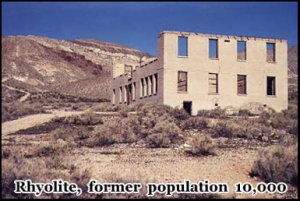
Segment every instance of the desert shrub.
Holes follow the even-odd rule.
[[[139,193],[131,193],[125,194],[115,193],[99,194],[96,198],[109,199],[149,199],[149,197],[145,194],[147,194],[146,183],[153,183],[156,181],[152,181],[155,179],[150,180],[149,177],[142,173],[138,171],[135,171],[130,174],[117,174],[116,172],[112,172],[103,176],[103,180],[108,183],[140,183],[142,184],[142,188],[140,189]],[[158,196],[157,197],[156,195],[151,198],[157,198]]]
[[[226,137],[230,138],[234,137],[235,133],[239,133],[238,129],[240,128],[239,125],[236,124],[231,121],[225,120],[223,121],[217,122],[213,127],[213,136],[216,137]]]
[[[190,138],[188,142],[188,143],[191,147],[191,148],[186,150],[186,153],[198,156],[203,155],[213,155],[216,153],[214,152],[215,144],[212,140],[210,136],[206,135],[196,135]]]
[[[277,129],[285,130],[290,133],[293,134],[297,135],[298,133],[298,106],[294,105],[290,105],[288,109],[281,112],[272,114],[268,113],[265,112],[261,114],[258,120],[258,122],[268,127],[271,127]]]
[[[149,113],[145,115],[138,114],[139,121],[142,127],[144,127],[148,129],[150,129],[154,128],[156,124],[163,121],[168,122],[176,122],[176,120],[171,116],[167,113],[162,114],[160,115],[153,113]]]
[[[226,117],[225,113],[225,109],[222,109],[219,107],[216,108],[211,110],[199,110],[197,116],[212,118],[222,118]]]
[[[6,148],[2,148],[1,153],[2,153],[1,157],[3,158],[1,159],[6,159],[10,157],[12,155],[11,150]]]
[[[264,135],[270,135],[273,131],[272,127],[259,123],[259,121],[247,118],[238,118],[234,119],[227,119],[218,121],[217,123],[213,125],[211,129],[211,133],[213,134],[213,137],[224,137],[233,138],[231,137],[246,138],[252,139],[254,138],[262,140],[260,139]]]
[[[154,133],[156,134],[152,134],[148,136],[147,137],[146,139],[149,146],[149,147],[154,148],[167,148],[169,147],[171,142],[169,136],[167,134],[163,133],[162,134]]]
[[[114,105],[113,107],[111,103],[100,103],[102,104],[97,104],[97,105],[92,107],[92,108],[94,111],[109,112],[113,112],[114,110]]]
[[[163,122],[158,122],[153,129],[151,134],[147,136],[146,140],[149,146],[153,148],[165,148],[170,147],[171,143],[174,143],[177,139],[180,132],[180,130],[176,124],[172,122],[162,121]]]
[[[256,114],[254,114],[250,111],[246,109],[241,109],[238,111],[238,115],[241,116],[246,116],[244,117],[253,116]]]
[[[116,143],[129,143],[134,142],[138,140],[138,138],[137,134],[139,133],[140,127],[139,122],[137,117],[131,116],[127,118],[117,118],[111,121],[105,122],[103,126],[97,127],[91,139],[92,145],[97,146],[95,145],[101,146],[110,145]]]
[[[53,138],[56,140],[61,139],[68,142],[73,142],[77,140],[84,140],[90,137],[91,133],[93,129],[85,126],[70,126],[72,127],[67,127],[59,128],[53,131]]]
[[[18,194],[14,193],[15,186],[14,181],[17,180],[25,180],[29,179],[36,183],[50,183],[54,178],[58,178],[67,181],[77,183],[79,187],[83,188],[83,194],[85,191],[86,185],[91,177],[91,174],[89,170],[82,170],[72,164],[66,159],[69,156],[63,155],[43,158],[31,158],[29,159],[20,154],[17,154],[12,157],[2,160],[2,198],[25,198],[29,199],[38,198],[76,198],[77,196],[73,194],[43,194],[39,197],[37,197],[33,194]]]
[[[298,157],[297,153],[298,145],[286,147],[279,145],[268,147],[263,150],[259,153],[258,157],[254,164],[252,168],[252,175],[256,175],[263,179],[264,181],[269,182],[284,182],[289,183],[293,185],[298,185]]]
[[[171,117],[172,115],[175,119],[179,120],[179,121],[188,119],[190,116],[183,108],[178,109],[180,108],[176,107],[175,108],[171,110]]]
[[[2,103],[2,122],[3,122],[16,119],[27,115],[37,114],[42,113],[46,113],[41,104],[35,103],[37,104],[31,104],[27,102],[21,102],[23,103],[17,102],[13,102],[11,103]]]
[[[206,129],[208,126],[208,120],[204,117],[200,117],[196,116],[198,117],[191,117],[182,122],[180,126],[181,128],[186,130],[187,129],[195,129],[199,130]]]
[[[289,85],[288,88],[288,98],[289,104],[299,105],[298,104],[298,84],[294,85]]]
[[[85,113],[80,115],[73,115],[66,117],[57,118],[53,121],[58,122],[60,122],[66,124],[84,125],[92,125],[103,124],[103,121],[101,116],[97,114],[92,111],[89,111]]]
[[[36,149],[34,155],[37,156],[41,157],[44,156],[52,156],[67,152],[72,147],[71,144],[66,142],[66,141],[60,139],[55,142],[53,142],[49,144],[39,144],[39,145]]]

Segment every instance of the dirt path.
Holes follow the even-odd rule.
[[[9,86],[2,83],[2,87],[3,86],[11,90],[16,91],[23,93],[24,93],[26,94],[19,99],[19,102],[24,102],[30,95],[30,93],[23,90],[17,89]]]
[[[58,111],[52,111],[52,113],[50,114],[39,114],[27,116],[22,118],[6,122],[2,123],[2,137],[9,134],[13,133],[22,129],[24,129],[32,127],[47,122],[56,117],[61,117],[75,115],[81,114],[87,111],[62,111],[56,110]]]
[[[90,109],[88,109],[84,111],[73,111],[55,110],[51,110],[47,111],[52,113],[48,114],[39,114],[31,115],[15,120],[9,121],[2,123],[2,137],[20,130],[25,129],[39,125],[49,121],[54,118],[57,117],[63,117],[82,114],[88,111]],[[114,112],[95,112],[96,114],[103,115],[117,115],[120,113]]]

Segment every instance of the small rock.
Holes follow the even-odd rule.
[[[184,145],[183,143],[183,148],[191,148],[191,145],[189,145],[185,143]]]
[[[283,130],[279,129],[275,131],[277,132],[276,133],[279,135],[283,135],[287,134],[286,131],[287,130]]]
[[[267,136],[263,136],[262,139],[262,141],[267,142],[269,141],[269,138]]]

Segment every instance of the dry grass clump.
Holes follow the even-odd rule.
[[[268,147],[263,150],[259,153],[258,157],[253,166],[251,174],[258,176],[262,179],[267,182],[283,182],[298,186],[298,144],[292,146],[286,147],[280,145],[276,145]]]
[[[210,155],[214,155],[216,146],[214,142],[212,140],[210,136],[206,135],[194,135],[196,136],[192,136],[188,141],[188,144],[191,146],[190,149],[185,149],[186,153],[197,156],[199,156],[204,155],[202,156]]]

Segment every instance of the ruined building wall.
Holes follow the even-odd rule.
[[[192,113],[196,114],[199,109],[213,109],[217,105],[223,108],[227,106],[239,107],[246,103],[253,102],[259,102],[273,108],[277,111],[287,108],[288,101],[287,86],[287,45],[286,40],[267,39],[259,38],[212,35],[184,33],[178,32],[163,32],[160,36],[159,40],[163,41],[163,50],[164,76],[164,99],[163,103],[175,107],[177,106],[182,107],[183,101],[192,101]],[[188,75],[188,88],[187,92],[178,92],[177,87],[177,83],[178,71],[185,71]],[[187,49],[188,51],[188,56],[178,56],[178,36],[186,36],[188,41]],[[242,40],[246,41],[246,60],[240,62],[237,58],[237,40]],[[209,73],[218,74],[218,93],[214,94],[209,92]],[[267,57],[266,44],[268,42],[275,43],[276,62],[267,62],[266,57]],[[209,39],[218,39],[218,58],[209,58]],[[246,94],[237,94],[237,75],[246,75]],[[266,95],[267,76],[275,77],[276,88],[275,86],[276,95]]]

